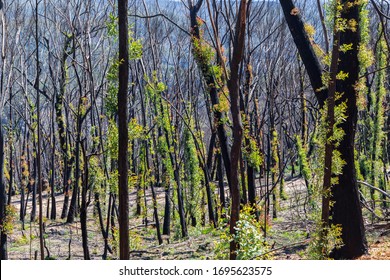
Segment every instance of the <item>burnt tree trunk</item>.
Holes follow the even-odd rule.
[[[83,182],[82,186],[81,195],[82,199],[81,200],[80,215],[80,219],[82,235],[82,243],[84,259],[87,260],[91,260],[90,256],[88,244],[88,240],[87,219],[87,210],[89,203],[89,201],[87,201],[87,194],[89,186],[88,179],[88,159],[86,155],[84,144],[83,143],[81,147],[83,155],[84,163]]]
[[[4,168],[4,151],[3,132],[1,124],[0,126],[0,229],[1,233],[0,242],[0,260],[4,260],[8,259],[7,250],[7,235],[5,231],[4,233],[3,227],[6,216],[6,201],[7,199],[5,186],[4,181],[3,166]]]
[[[235,30],[233,54],[231,64],[231,73],[228,82],[228,86],[231,104],[231,111],[233,122],[233,143],[231,151],[231,175],[231,195],[232,199],[230,225],[230,232],[234,237],[236,233],[236,226],[239,219],[240,205],[240,198],[239,167],[239,163],[240,159],[243,129],[242,125],[240,107],[240,96],[239,92],[240,88],[239,77],[239,70],[243,55],[245,43],[245,31],[247,15],[247,6],[248,4],[246,0],[242,0],[240,3]],[[239,245],[234,238],[230,243],[230,259],[234,260],[237,256],[237,250]]]
[[[8,260],[7,247],[7,235],[5,231],[4,233],[3,227],[6,216],[6,206],[7,202],[6,187],[4,181],[4,175],[3,171],[4,165],[4,144],[2,122],[2,118],[0,118],[0,260]],[[2,46],[3,46],[1,54],[2,64],[0,84],[0,94],[3,94],[3,82],[5,63],[5,44],[4,46],[5,40],[5,20],[3,10],[3,2],[0,0],[0,14],[2,22],[3,32],[3,39]],[[0,111],[3,114],[3,109],[1,106]]]
[[[342,238],[344,245],[339,249],[335,249],[331,255],[336,259],[352,259],[367,253],[367,245],[357,182],[355,163],[355,137],[357,121],[357,114],[358,110],[356,101],[358,93],[355,88],[359,78],[359,61],[358,56],[360,39],[360,19],[359,17],[361,6],[358,2],[350,0],[343,0],[344,7],[351,6],[342,10],[341,17],[348,22],[354,21],[358,23],[357,30],[348,29],[340,33],[340,45],[352,45],[352,50],[345,52],[340,52],[338,72],[342,71],[349,74],[345,79],[337,81],[336,91],[342,93],[342,97],[335,104],[345,102],[347,106],[346,119],[340,126],[343,130],[345,134],[338,148],[341,154],[341,158],[345,161],[342,172],[338,177],[338,183],[332,187],[332,198],[335,202],[330,211],[331,218],[331,223],[336,225],[338,224],[342,226]]]
[[[292,0],[279,0],[282,7],[285,18],[290,30],[297,48],[300,56],[304,64],[311,83],[313,89],[320,106],[321,107],[323,106],[328,94],[326,86],[323,82],[322,78],[323,70],[319,60],[315,53],[314,49],[307,34],[305,30],[304,23],[301,16],[300,10],[294,5]]]
[[[128,4],[128,0],[118,0],[118,14],[119,36],[119,59],[120,63],[119,70],[118,107],[118,136],[119,140],[118,147],[118,168],[119,178],[118,182],[119,196],[119,233],[120,255],[120,260],[125,260],[129,259],[129,201],[128,178],[128,133],[127,118],[128,114],[127,105],[128,82],[129,76],[129,64],[128,41],[128,17],[127,19]]]
[[[230,161],[230,151],[228,142],[229,142],[224,123],[225,113],[218,111],[220,110],[213,110],[214,117],[216,124],[216,128],[220,146],[222,156],[229,185],[230,189],[230,174],[231,170]],[[200,58],[198,62],[198,66],[201,71],[206,85],[210,95],[211,102],[213,107],[219,104],[219,91],[217,87],[218,83],[213,75],[210,76],[212,65],[206,64],[201,62],[202,58]],[[199,42],[205,39],[201,38],[199,26],[197,20],[197,14],[204,0],[199,0],[195,6],[190,7],[191,28],[193,39],[193,46],[196,40]],[[212,166],[209,163],[208,166]]]

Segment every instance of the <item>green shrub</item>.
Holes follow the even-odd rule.
[[[271,259],[272,255],[269,253],[270,247],[267,243],[264,237],[263,231],[261,230],[262,226],[262,222],[257,221],[252,209],[249,205],[244,206],[240,212],[240,217],[236,227],[236,235],[232,237],[229,231],[229,227],[225,226],[221,231],[220,240],[215,243],[215,259],[228,259],[229,257],[230,242],[231,242],[233,237],[239,245],[239,249],[237,251],[237,259],[240,260],[265,259]]]

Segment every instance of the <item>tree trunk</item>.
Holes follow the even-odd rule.
[[[220,216],[222,217],[226,216],[224,212],[225,210],[226,212],[226,203],[224,185],[224,176],[223,167],[222,158],[221,154],[218,154],[218,162],[217,160],[218,168],[218,183],[220,198],[220,206],[222,215]]]
[[[129,71],[128,35],[128,20],[127,16],[128,8],[128,0],[118,0],[118,14],[119,36],[119,61],[121,62],[119,68],[118,109],[118,134],[119,141],[118,146],[118,168],[119,178],[118,182],[119,196],[119,230],[120,252],[120,259],[125,260],[129,259],[129,201],[128,178],[128,134],[127,115],[128,117],[127,102]]]
[[[43,236],[44,232],[43,227],[43,210],[42,187],[42,181],[41,158],[41,139],[40,108],[40,94],[39,90],[40,76],[40,64],[39,66],[40,60],[39,55],[38,22],[38,9],[39,7],[38,0],[36,0],[35,5],[35,36],[36,58],[36,78],[35,85],[36,89],[37,107],[37,161],[38,183],[39,210],[39,229],[40,251],[40,256],[42,261],[44,258],[44,241]]]
[[[82,195],[80,211],[80,219],[82,235],[82,243],[84,259],[87,260],[91,260],[90,256],[88,244],[87,218],[87,208],[89,203],[87,202],[88,180],[88,158],[87,158],[84,145],[82,145],[82,149],[84,161],[84,172],[83,176]]]
[[[328,94],[326,86],[323,82],[322,77],[322,67],[311,43],[308,35],[305,30],[304,23],[302,19],[301,14],[298,8],[294,5],[292,0],[279,0],[283,10],[284,15],[297,48],[301,58],[304,64],[311,83],[313,89],[320,106],[321,107],[323,106]]]
[[[335,16],[335,23],[333,45],[330,73],[329,88],[328,93],[329,95],[327,99],[327,115],[325,127],[326,127],[325,151],[323,184],[322,197],[322,205],[321,220],[323,228],[321,232],[321,242],[326,249],[328,229],[329,229],[329,219],[331,195],[332,168],[334,144],[332,139],[335,122],[335,101],[338,66],[339,57],[340,53],[339,49],[340,45],[340,32],[336,25],[338,18]],[[327,257],[327,252],[323,251],[324,257]]]
[[[6,189],[4,181],[4,176],[3,172],[4,164],[4,151],[3,132],[1,124],[0,127],[0,229],[1,233],[0,240],[0,259],[2,260],[6,260],[8,259],[7,248],[7,235],[5,231],[4,233],[3,227],[6,216],[6,203],[7,198],[6,193]],[[2,5],[1,1],[0,2]]]
[[[224,123],[225,114],[217,110],[213,110],[215,120],[217,128],[217,133],[219,141],[222,156],[229,185],[230,189],[230,174],[231,170],[230,161],[229,143]],[[212,65],[204,64],[199,60],[198,65],[201,71],[207,87],[209,91],[211,102],[213,107],[219,105],[219,97],[218,95],[219,91],[217,88],[218,83],[213,75],[209,75]],[[198,1],[197,5],[190,7],[190,12],[191,26],[192,34],[194,39],[200,41],[205,39],[201,38],[199,26],[197,20],[197,14],[201,6],[203,1]]]
[[[242,0],[240,3],[235,31],[233,55],[230,70],[231,71],[230,78],[228,82],[228,86],[231,104],[231,111],[233,122],[233,142],[230,159],[231,159],[231,195],[232,199],[230,225],[230,234],[235,237],[236,231],[236,226],[239,219],[240,203],[239,165],[241,150],[243,128],[242,127],[240,107],[240,96],[239,92],[240,88],[239,77],[239,70],[243,55],[245,43],[245,31],[247,15],[247,0]],[[239,245],[234,238],[230,243],[230,259],[234,260],[237,256],[237,250]]]
[[[67,223],[73,223],[76,215],[78,211],[78,205],[77,200],[79,193],[79,189],[80,189],[79,185],[80,171],[80,156],[81,134],[81,127],[82,123],[80,114],[80,110],[78,110],[77,123],[77,129],[75,153],[75,177],[73,190],[70,205],[68,214],[67,219]]]
[[[51,177],[50,181],[51,189],[51,211],[50,218],[51,220],[55,220],[57,211],[56,210],[56,204],[55,189],[56,191],[55,184],[55,176],[56,172],[55,163],[55,148],[56,144],[55,129],[55,121],[54,123],[55,115],[54,117],[55,111],[54,109],[55,107],[53,103],[52,123],[52,145],[51,166]]]
[[[352,50],[345,52],[340,52],[339,63],[339,72],[349,73],[347,78],[337,81],[336,91],[343,94],[337,103],[345,102],[347,106],[346,119],[340,126],[343,130],[345,134],[338,148],[341,154],[341,158],[345,161],[342,172],[338,177],[338,183],[332,187],[332,199],[336,202],[331,208],[330,215],[332,216],[331,223],[336,225],[338,224],[342,226],[342,238],[344,245],[339,249],[334,250],[331,256],[337,259],[352,259],[367,253],[367,244],[365,236],[365,231],[356,176],[355,161],[355,138],[357,119],[357,106],[356,101],[358,93],[355,88],[359,78],[359,61],[358,57],[360,38],[360,20],[359,15],[361,7],[360,2],[349,0],[343,0],[342,4],[351,6],[342,12],[341,17],[348,22],[354,21],[358,23],[357,30],[348,29],[340,33],[340,45],[352,44]]]
[[[71,153],[67,139],[67,134],[64,119],[62,112],[64,101],[66,87],[67,77],[66,61],[71,52],[69,50],[73,37],[73,35],[65,38],[64,46],[62,50],[62,54],[60,64],[60,73],[59,89],[56,94],[55,103],[56,118],[60,143],[60,147],[63,154],[64,164],[64,181],[63,179],[64,187],[64,200],[63,207],[61,215],[61,219],[67,217],[69,202],[69,193],[71,181],[71,174],[73,162],[73,157]],[[54,80],[54,77],[51,78]]]

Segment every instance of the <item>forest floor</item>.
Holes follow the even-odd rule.
[[[210,227],[189,227],[189,237],[184,239],[180,238],[180,228],[174,228],[169,239],[165,236],[163,245],[158,245],[156,238],[155,228],[152,224],[145,226],[140,217],[132,217],[130,221],[130,258],[143,260],[154,259],[216,259],[216,245],[220,238],[221,232]],[[313,224],[306,213],[307,198],[303,179],[295,178],[286,182],[285,191],[288,199],[282,201],[277,219],[273,219],[269,224],[267,241],[272,259],[307,259],[306,250],[310,240],[308,233]],[[54,259],[83,259],[83,255],[80,224],[78,220],[72,224],[66,224],[64,220],[57,219],[55,222],[45,218],[44,234],[46,247],[45,254]],[[8,249],[9,259],[36,259],[39,249],[39,234],[38,223],[29,223],[29,215],[27,215],[23,231],[21,222],[15,220],[13,232],[8,237]],[[390,259],[390,223],[367,224],[366,230],[369,247],[369,254],[359,258],[364,260],[371,259]],[[88,233],[89,250],[92,259],[102,259],[104,244],[98,221],[92,213],[92,203],[89,208]],[[16,209],[17,214],[19,211],[20,196],[14,196],[12,203]],[[57,213],[61,212],[63,195],[58,195],[57,200]],[[159,205],[163,205],[164,194],[163,190],[157,190]],[[116,255],[108,253],[108,259],[117,259]],[[117,242],[111,238],[109,242],[114,247]],[[130,196],[131,201],[135,201],[135,191]],[[150,206],[151,199],[150,195],[146,197]],[[152,212],[149,208],[148,216],[152,217]],[[30,203],[27,210],[28,214],[30,210]],[[44,212],[47,206],[44,202]],[[131,209],[133,214],[136,209]],[[163,209],[158,210],[163,214]]]

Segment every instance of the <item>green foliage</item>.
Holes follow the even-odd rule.
[[[195,60],[203,75],[205,80],[208,84],[207,83],[207,87],[220,89],[219,96],[221,102],[212,109],[222,112],[227,112],[230,106],[227,96],[228,96],[228,90],[225,85],[225,81],[224,72],[221,66],[216,64],[214,60],[215,60],[216,54],[210,44],[205,40],[203,36],[204,32],[202,28],[203,22],[198,25],[200,29],[199,34],[199,38],[192,36],[192,52]]]
[[[212,61],[212,60],[215,56],[215,54],[213,50],[209,44],[203,39],[201,38],[199,39],[193,36],[192,38],[193,48],[193,53],[194,57],[201,69],[203,73],[208,75],[212,75],[218,71],[215,71],[216,68],[211,67]]]
[[[272,130],[271,141],[271,149],[272,163],[271,172],[275,174],[277,174],[279,171],[279,158],[278,149],[279,145],[278,138],[278,134],[276,130],[274,129]]]
[[[307,157],[307,154],[306,147],[303,146],[302,140],[297,134],[296,138],[296,142],[298,153],[298,158],[301,171],[303,176],[305,180],[310,181],[312,178],[312,176],[309,164]]]
[[[370,38],[371,40],[370,31],[370,20],[369,11],[367,8],[368,0],[363,0],[359,2],[362,6],[359,16],[359,30],[361,39],[360,44],[358,47],[358,57],[360,69],[359,75],[363,77],[359,79],[358,83],[355,87],[358,93],[358,100],[357,102],[359,110],[364,110],[367,104],[366,99],[368,91],[367,84],[367,78],[363,75],[367,72],[367,68],[371,66],[374,62],[374,55],[370,47]]]
[[[237,259],[241,260],[260,259],[269,259],[273,256],[269,253],[270,249],[264,238],[263,233],[261,229],[261,223],[257,221],[255,215],[252,214],[252,208],[249,206],[244,206],[240,213],[240,219],[237,223],[235,239],[240,246],[237,252]]]
[[[118,110],[118,103],[117,99],[118,87],[118,68],[119,70],[120,61],[116,59],[115,58],[112,62],[107,74],[107,82],[108,80],[107,92],[105,98],[105,108],[107,111],[108,116],[112,118],[113,116],[117,114]]]
[[[115,170],[110,172],[110,175],[107,183],[108,183],[109,188],[111,193],[117,194],[118,192],[118,184],[119,174],[117,169]]]
[[[136,60],[141,58],[143,54],[143,47],[141,39],[136,40],[131,36],[129,36],[129,59],[132,60]]]
[[[116,160],[118,159],[118,145],[119,137],[118,128],[115,121],[112,119],[110,119],[108,124],[107,143],[107,148],[108,154],[111,159]]]
[[[196,146],[192,135],[187,126],[184,131],[184,167],[185,173],[184,173],[186,180],[185,184],[186,188],[184,190],[188,197],[187,196],[186,202],[189,213],[191,217],[199,218],[200,207],[201,193],[201,177],[202,172],[199,163]],[[188,123],[192,124],[191,119]],[[192,130],[193,125],[191,125]]]
[[[143,126],[138,123],[137,119],[133,118],[134,119],[131,119],[128,125],[128,131],[129,141],[132,141],[138,139],[145,139],[146,137],[146,132]]]
[[[118,17],[112,13],[111,14],[110,12],[109,17],[106,23],[107,32],[108,36],[114,38],[114,40],[117,40],[118,32]]]
[[[236,228],[236,235],[231,237],[228,227],[222,227],[220,230],[220,238],[215,245],[215,259],[228,259],[229,257],[230,241],[234,238],[239,245],[239,249],[237,251],[237,260],[251,260],[256,259],[258,260],[271,259],[273,254],[269,253],[270,247],[265,240],[261,229],[263,225],[262,222],[257,221],[251,206],[245,205],[240,212],[240,219],[237,223]]]
[[[336,76],[336,79],[339,80],[346,80],[344,79],[348,78],[349,74],[342,71],[339,71]]]
[[[352,43],[350,44],[346,44],[340,45],[339,49],[340,51],[345,53],[351,50],[353,50],[353,45]]]
[[[264,159],[261,153],[257,143],[254,137],[251,136],[250,133],[249,125],[246,120],[247,119],[245,115],[243,115],[242,120],[243,118],[244,128],[244,141],[243,142],[245,146],[242,152],[244,157],[250,166],[256,170],[257,171],[259,171]]]
[[[329,256],[334,248],[340,248],[343,244],[341,236],[342,232],[342,229],[340,225],[331,225],[331,227],[324,227],[319,220],[317,221],[315,231],[311,233],[311,240],[308,247],[306,251],[306,258],[313,260],[325,260],[330,259]]]
[[[249,147],[250,153],[247,154],[247,160],[249,165],[256,169],[256,171],[260,171],[260,167],[264,160],[263,156],[260,153],[260,149],[259,149],[256,141],[252,138],[250,138],[249,143]]]
[[[137,231],[134,231],[130,230],[129,233],[129,244],[130,250],[138,250],[142,249],[142,239],[140,235],[139,235]],[[113,228],[113,236],[109,239],[109,243],[111,244],[113,252],[117,254],[118,254],[119,244],[119,228],[115,228],[117,227]]]
[[[28,237],[24,234],[21,235],[23,236],[19,236],[21,237],[15,239],[15,244],[19,246],[21,246],[29,244],[30,241]]]
[[[14,205],[6,205],[5,212],[5,217],[3,223],[1,227],[1,231],[8,235],[12,234],[14,229],[14,223],[16,218],[17,210]]]
[[[386,88],[385,83],[387,79],[386,70],[382,70],[377,73],[374,81],[375,83],[375,90],[372,89],[370,99],[371,103],[369,107],[370,109],[368,116],[369,130],[369,152],[371,164],[369,180],[373,185],[378,185],[382,188],[384,184],[383,173],[383,157],[382,155],[386,149],[384,148],[386,136],[384,131],[385,123],[385,110]],[[376,55],[377,59],[377,68],[381,69],[385,68],[387,59],[386,55],[387,51],[387,46],[383,37],[379,42]]]
[[[132,60],[140,59],[142,57],[143,51],[142,45],[142,41],[139,39],[138,40],[134,39],[133,34],[131,30],[131,28],[129,28],[129,37],[128,41],[129,49],[129,59]],[[114,40],[115,43],[116,41],[117,43],[119,30],[118,29],[118,17],[110,12],[108,19],[106,23],[107,32],[108,36]]]
[[[104,171],[100,163],[100,160],[98,156],[92,156],[89,160],[88,164],[88,169],[89,181],[93,187],[94,191],[96,192],[96,191],[100,193],[102,196],[104,193],[104,189],[99,186],[102,186],[106,180],[104,173]]]

